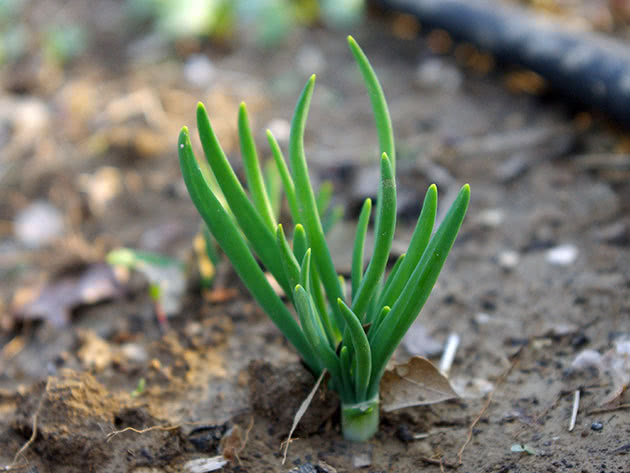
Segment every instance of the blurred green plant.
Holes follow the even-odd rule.
[[[310,182],[303,141],[307,116],[315,84],[315,75],[308,80],[295,108],[289,139],[289,167],[274,136],[267,130],[268,140],[283,187],[294,226],[291,247],[272,209],[272,200],[263,178],[245,104],[241,104],[238,117],[238,129],[249,196],[236,176],[213,131],[203,103],[197,106],[197,127],[207,163],[198,162],[193,153],[187,127],[182,128],[178,142],[180,165],[190,196],[210,231],[253,296],[296,349],[314,374],[330,373],[330,387],[340,395],[342,406],[342,430],[346,438],[361,441],[370,438],[379,427],[379,385],[387,363],[429,296],[464,219],[470,196],[469,185],[463,186],[438,229],[433,233],[437,204],[436,185],[429,186],[407,253],[399,258],[386,279],[385,272],[394,235],[396,219],[395,150],[390,117],[382,89],[368,60],[356,42],[349,36],[348,42],[371,99],[381,151],[380,164],[381,176],[375,213],[374,246],[371,260],[364,271],[364,247],[372,206],[371,200],[366,198],[357,225],[351,273],[351,298],[347,295],[345,280],[336,271],[326,242],[321,207],[329,198],[330,190],[320,191],[317,197]],[[266,279],[259,261],[274,277],[295,308],[299,324]],[[212,191],[217,183],[222,194]]]
[[[321,2],[317,0],[192,0],[185,2],[174,0],[127,0],[127,6],[131,16],[143,20],[152,21],[157,32],[175,40],[193,37],[227,38],[239,28],[256,42],[264,46],[271,46],[286,38],[298,25],[311,25],[320,20],[333,27],[346,27],[358,21],[362,16],[364,8],[364,0],[330,0]]]
[[[44,37],[43,47],[44,53],[49,61],[58,64],[63,65],[71,61],[79,56],[86,50],[87,39],[85,30],[79,26],[56,26],[49,29]]]
[[[77,25],[64,25],[51,21],[46,31],[41,35],[32,35],[22,19],[28,2],[21,0],[0,0],[0,64],[15,62],[25,57],[31,52],[29,48],[34,48],[43,53],[45,59],[53,64],[64,65],[77,57],[85,51],[88,38],[84,29]]]

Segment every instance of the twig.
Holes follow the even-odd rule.
[[[455,357],[456,352],[460,341],[460,337],[455,333],[451,333],[448,338],[443,354],[441,358],[439,366],[439,370],[446,376],[448,376],[450,370]]]
[[[315,385],[309,394],[300,406],[294,418],[293,424],[290,431],[287,439],[281,444],[284,448],[282,464],[285,464],[288,451],[289,444],[291,443],[291,438],[293,433],[299,422],[305,413],[308,408],[324,377],[328,370],[324,369],[317,381]]]
[[[35,440],[37,436],[38,428],[38,418],[45,398],[49,388],[50,382],[50,378],[46,385],[43,393],[39,401],[38,406],[33,416],[32,433],[30,437],[27,441],[17,452],[14,457],[12,462],[9,466],[10,469],[16,464],[18,459],[30,446]]]
[[[445,461],[442,456],[438,459],[429,457],[421,457],[421,460],[426,463],[440,466],[442,472],[444,467],[451,468],[455,469],[459,467],[459,465]]]
[[[19,465],[16,465],[12,463],[12,464],[4,466],[5,467],[0,467],[0,472],[6,472],[20,470],[28,468],[28,463],[23,463]]]
[[[471,440],[473,435],[474,428],[478,422],[479,422],[492,401],[493,395],[496,389],[495,386],[495,390],[491,391],[488,396],[486,401],[483,407],[477,416],[473,421],[469,427],[468,434],[466,439],[464,443],[458,452],[457,457],[457,464],[462,465],[462,457],[465,450],[467,446]]]
[[[491,402],[494,394],[498,388],[506,379],[518,362],[518,359],[526,345],[520,348],[513,356],[513,359],[511,364],[501,375],[497,381],[493,390],[488,395],[488,397],[483,407],[480,412],[470,425],[467,437],[464,443],[458,452],[457,457],[457,464],[462,465],[462,457],[465,450],[472,438],[474,429],[476,425],[481,419]]]
[[[602,413],[611,412],[617,410],[630,408],[630,403],[625,403],[627,404],[622,404],[615,406],[612,407],[598,408],[591,410],[586,413],[588,415]]]
[[[254,423],[254,416],[252,416],[249,425],[245,431],[244,438],[240,446],[234,451],[234,455],[238,461],[239,465],[241,465],[241,461],[239,455],[242,452],[246,445],[248,441],[249,434],[253,427]]]
[[[122,433],[129,431],[139,434],[143,434],[155,430],[168,431],[177,429],[181,427],[181,424],[171,425],[158,425],[139,430],[132,427],[127,427],[123,429],[111,432],[106,436],[106,441],[108,442],[115,436]]]
[[[569,426],[569,432],[573,431],[575,427],[577,415],[579,407],[580,399],[580,389],[577,389],[574,394],[574,399],[573,404],[572,413]]]

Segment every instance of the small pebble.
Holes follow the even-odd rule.
[[[425,89],[441,90],[453,92],[459,89],[463,81],[461,73],[457,67],[448,62],[438,58],[434,58],[423,61],[416,70],[415,77],[415,84],[419,87]]]
[[[504,213],[501,209],[495,208],[490,208],[484,210],[478,215],[477,220],[483,225],[487,227],[492,227],[492,228],[500,226],[503,222],[505,217]]]
[[[499,253],[498,258],[498,263],[500,267],[506,270],[513,269],[519,264],[520,260],[520,256],[517,252],[510,250],[506,250]]]
[[[603,424],[600,422],[596,421],[591,424],[591,429],[594,431],[601,431],[603,428]]]
[[[591,368],[602,369],[602,356],[597,350],[588,349],[581,352],[576,356],[571,365],[572,369],[577,370],[581,370]]]
[[[549,263],[554,265],[565,266],[572,264],[577,258],[578,254],[578,250],[576,246],[571,244],[564,244],[549,249],[546,254],[546,258]]]
[[[362,468],[370,466],[372,461],[371,456],[371,454],[367,452],[361,452],[363,453],[358,453],[354,455],[352,460],[353,466],[353,468]]]
[[[193,54],[187,59],[183,69],[185,79],[191,84],[202,89],[208,87],[215,75],[215,67],[208,57],[202,54]]]
[[[56,207],[45,201],[40,200],[33,203],[24,209],[15,217],[14,224],[15,235],[21,243],[30,248],[39,248],[46,245],[62,235],[64,231],[64,226],[63,215]]]
[[[487,324],[492,321],[492,317],[487,313],[483,312],[479,312],[475,317],[475,322],[479,324],[479,325],[483,325]]]

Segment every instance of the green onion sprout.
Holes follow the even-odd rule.
[[[198,163],[193,153],[187,127],[180,132],[178,147],[181,170],[191,198],[209,230],[254,298],[296,349],[310,370],[318,377],[325,369],[330,375],[329,386],[340,396],[343,436],[349,440],[366,441],[379,429],[379,385],[388,361],[427,300],[462,224],[470,198],[469,185],[463,186],[440,225],[434,232],[437,204],[437,189],[434,184],[429,187],[407,252],[398,259],[386,278],[386,271],[396,225],[395,145],[389,112],[381,86],[366,56],[353,38],[348,36],[348,43],[370,97],[379,139],[381,175],[374,212],[374,245],[371,260],[365,269],[363,263],[365,241],[372,210],[372,201],[366,198],[357,225],[350,278],[351,296],[346,294],[343,277],[336,272],[325,236],[328,226],[322,213],[329,203],[331,189],[325,188],[316,193],[310,181],[303,140],[306,121],[315,83],[314,74],[307,82],[297,102],[291,126],[288,162],[271,131],[267,135],[277,173],[276,185],[269,185],[261,168],[245,105],[239,108],[238,126],[248,192],[237,178],[215,135],[203,103],[197,106],[197,127],[208,165]],[[289,235],[277,220],[277,195],[279,186],[286,196],[293,228]],[[268,282],[265,271],[272,274],[295,309],[296,317]]]

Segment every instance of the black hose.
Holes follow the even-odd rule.
[[[385,9],[412,14],[425,26],[447,30],[456,39],[473,43],[505,62],[518,64],[539,74],[557,91],[582,104],[603,110],[626,125],[630,125],[630,45],[592,32],[570,31],[557,22],[551,22],[522,9],[484,0],[373,0],[372,3]]]

